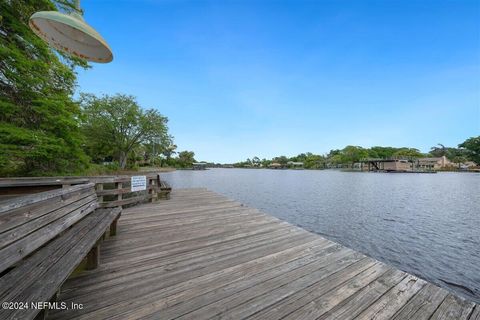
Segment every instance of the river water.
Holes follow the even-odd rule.
[[[314,171],[305,170],[211,169],[202,171],[178,171],[161,174],[174,188],[205,187],[306,229],[438,285],[480,304],[480,173],[441,173],[433,174],[345,172],[333,170]]]

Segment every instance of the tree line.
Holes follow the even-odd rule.
[[[174,157],[176,147],[168,130],[168,119],[154,108],[147,109],[140,106],[135,97],[123,94],[97,96],[90,94],[81,94],[78,99],[73,99],[77,83],[77,68],[91,68],[86,61],[52,50],[29,29],[28,20],[33,12],[45,10],[58,10],[68,11],[74,8],[73,1],[67,0],[56,1],[46,0],[27,1],[21,0],[10,1],[0,1],[0,176],[71,174],[85,174],[93,170],[134,168],[139,165],[151,164],[160,165],[186,166],[192,161],[194,154],[190,152],[179,153],[179,157]]]
[[[403,147],[401,148],[376,146],[369,148],[364,148],[360,146],[346,146],[345,148],[332,150],[326,155],[316,154],[309,152],[300,154],[292,157],[282,156],[275,157],[271,159],[261,159],[258,157],[249,158],[245,161],[235,163],[233,167],[268,167],[273,163],[277,163],[283,166],[288,166],[288,162],[302,162],[305,169],[320,169],[332,167],[347,166],[351,166],[363,159],[370,158],[400,158],[415,159],[429,157],[440,157],[445,156],[451,161],[457,163],[464,163],[470,160],[480,165],[480,136],[468,138],[456,147],[445,147],[442,143],[432,147],[428,153],[422,153],[419,149]]]

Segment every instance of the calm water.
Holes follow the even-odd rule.
[[[178,171],[162,175],[174,188],[191,187],[205,187],[323,236],[453,291],[476,302],[480,302],[480,174],[465,173],[411,174],[364,173],[335,171],[227,169],[213,169],[204,171]]]

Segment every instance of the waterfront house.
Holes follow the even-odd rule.
[[[268,167],[271,169],[281,169],[284,167],[279,163],[273,162],[275,163],[271,163]]]
[[[297,169],[303,169],[304,165],[304,163],[302,162],[298,162],[291,161],[287,162],[287,164],[290,168]]]
[[[203,163],[203,162],[201,163],[193,163],[193,170],[205,170],[207,166],[207,163]]]
[[[440,157],[436,157],[422,158],[418,159],[417,163],[418,169],[433,170],[445,169],[443,168],[454,166],[454,164],[444,156]]]
[[[478,167],[476,163],[472,161],[466,161],[464,162],[452,162],[450,166],[452,168],[464,171],[478,169]]]
[[[466,167],[468,169],[472,169],[478,167],[478,166],[475,162],[471,161],[467,161],[463,163],[462,162],[462,166]]]
[[[360,161],[360,169],[363,171],[375,171],[396,172],[409,172],[413,171],[412,164],[408,159],[402,159],[391,158],[387,159],[367,159]]]

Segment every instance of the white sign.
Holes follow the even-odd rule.
[[[147,183],[146,182],[146,176],[132,176],[131,179],[131,190],[132,192],[146,190]]]

